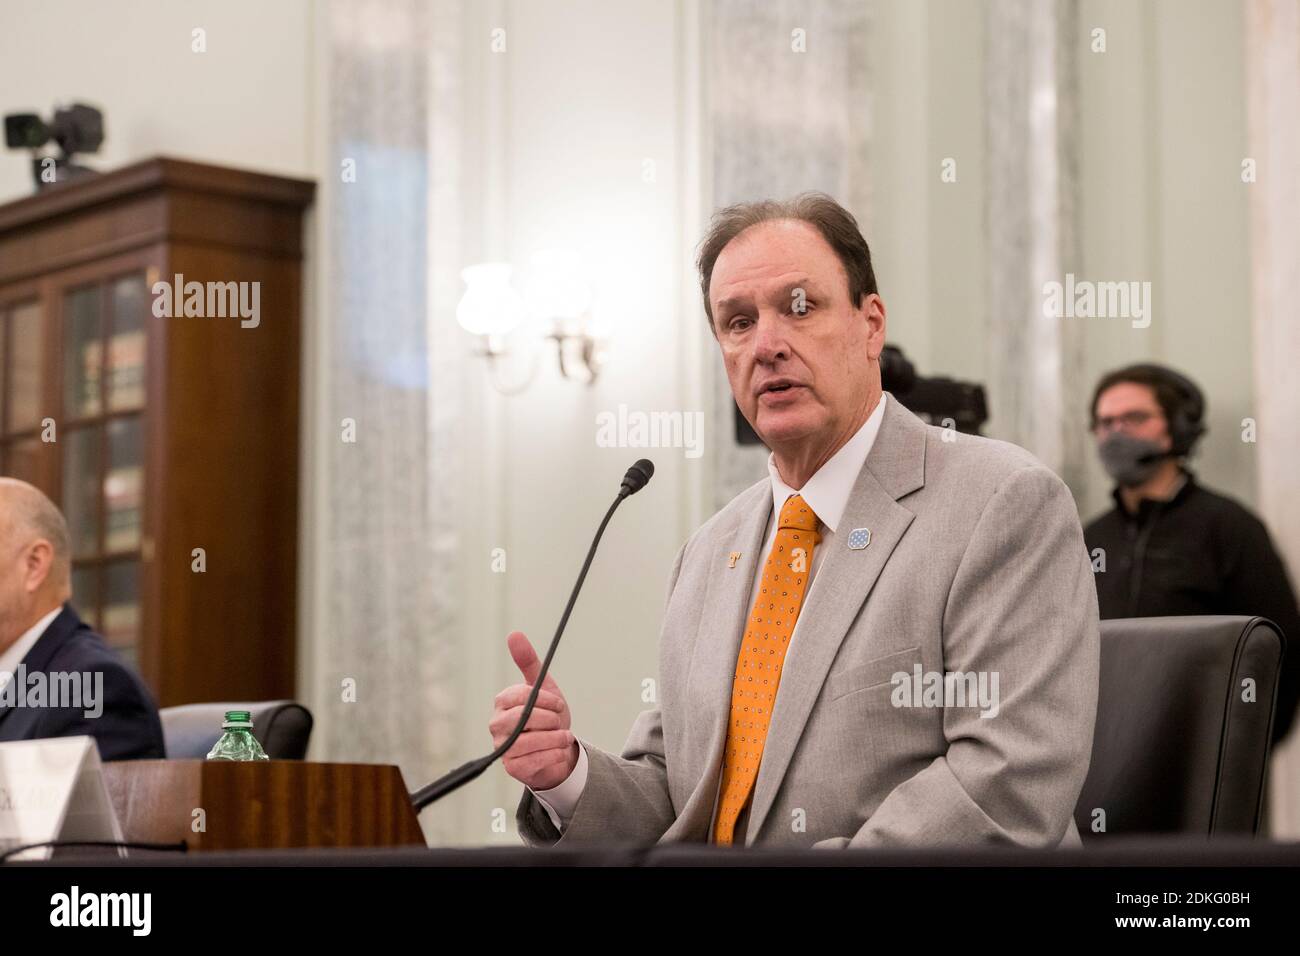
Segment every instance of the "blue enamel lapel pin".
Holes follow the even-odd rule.
[[[850,531],[847,541],[847,546],[849,550],[863,550],[869,545],[871,538],[871,531],[867,528],[857,528]]]

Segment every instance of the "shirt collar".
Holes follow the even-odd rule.
[[[1180,481],[1166,499],[1156,499],[1144,498],[1139,501],[1136,513],[1131,513],[1126,509],[1118,484],[1112,490],[1112,497],[1116,508],[1123,517],[1129,520],[1145,519],[1148,514],[1173,507],[1185,500],[1195,485],[1195,475],[1185,467],[1180,467]]]
[[[25,632],[0,655],[0,686],[7,684],[12,674],[38,640],[61,611],[63,607],[56,607]]]
[[[887,397],[883,390],[876,407],[856,433],[807,481],[802,489],[793,489],[782,480],[776,467],[774,455],[770,454],[767,462],[773,498],[774,515],[778,515],[786,500],[798,493],[826,527],[834,534],[846,507],[854,486],[878,434]]]

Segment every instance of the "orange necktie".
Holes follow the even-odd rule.
[[[776,533],[749,618],[736,665],[727,737],[724,749],[721,786],[722,797],[712,832],[715,844],[730,845],[739,814],[751,798],[763,751],[785,656],[805,596],[814,547],[818,543],[817,516],[797,494],[787,500],[781,510]]]

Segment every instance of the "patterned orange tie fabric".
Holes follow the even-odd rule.
[[[721,797],[713,830],[713,842],[723,845],[731,844],[737,819],[751,797],[763,751],[786,652],[806,593],[814,548],[821,538],[816,529],[818,518],[799,495],[791,496],[782,507],[772,547],[765,564],[759,590],[749,616],[736,667],[722,770]]]

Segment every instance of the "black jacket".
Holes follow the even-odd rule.
[[[1263,616],[1279,626],[1289,647],[1283,659],[1273,739],[1280,742],[1292,725],[1300,692],[1300,611],[1284,565],[1261,521],[1238,502],[1200,486],[1189,472],[1185,483],[1170,501],[1142,500],[1136,515],[1125,511],[1117,488],[1113,493],[1116,507],[1090,522],[1084,531],[1088,552],[1105,549],[1105,571],[1095,573],[1101,618],[1219,614]]]
[[[0,741],[8,741],[84,735],[94,736],[102,761],[165,757],[164,741],[157,706],[144,684],[78,616],[70,604],[66,604],[22,660],[27,676],[35,672],[102,674],[102,714],[87,718],[84,708],[63,707],[0,706]]]

